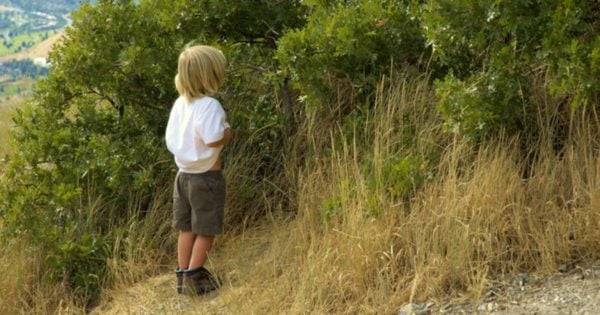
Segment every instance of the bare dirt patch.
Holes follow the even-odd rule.
[[[507,283],[500,283],[491,288],[481,300],[462,304],[456,303],[447,303],[443,305],[432,305],[429,309],[425,309],[421,312],[409,312],[405,314],[497,314],[501,315],[524,314],[553,315],[574,314],[589,315],[600,314],[600,261],[592,266],[586,267],[576,266],[570,270],[547,277],[539,277],[522,274]]]

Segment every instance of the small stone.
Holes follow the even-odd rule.
[[[498,309],[499,306],[498,303],[494,302],[489,302],[491,303],[484,303],[478,306],[477,311],[482,312],[492,312]]]
[[[528,273],[519,273],[516,278],[512,281],[513,286],[522,290],[524,285],[529,282],[529,278]]]
[[[497,293],[495,291],[491,290],[490,290],[486,292],[483,297],[484,302],[490,302],[496,299],[497,297]]]
[[[441,306],[439,311],[440,311],[441,315],[442,314],[453,312],[454,308],[454,305],[450,303],[448,303],[446,304]]]
[[[529,282],[529,277],[528,273],[520,273],[519,275],[519,279],[522,284],[525,284]]]
[[[404,306],[400,309],[397,315],[429,315],[430,313],[430,309],[428,308],[432,305],[431,303],[427,304],[417,303],[412,303]]]
[[[494,302],[490,302],[492,303],[488,303],[487,308],[488,311],[493,311],[497,310],[499,306],[498,303]]]
[[[480,304],[477,309],[477,311],[482,312],[486,311],[487,309],[487,303],[482,303],[484,304]]]

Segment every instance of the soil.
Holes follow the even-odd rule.
[[[506,315],[510,314],[545,315],[581,314],[592,315],[600,314],[600,262],[588,267],[574,266],[564,266],[553,276],[537,279],[529,274],[520,274],[509,283],[501,284],[489,289],[481,301],[465,304],[449,304],[438,306],[433,305],[427,310],[412,312],[416,314],[496,314]]]
[[[499,283],[490,288],[481,300],[468,303],[420,303],[409,304],[398,310],[397,315],[471,314],[526,315],[565,315],[570,314],[593,315],[600,314],[600,261],[589,267],[572,266],[562,269],[550,277],[538,278],[534,275],[522,274],[505,283]],[[94,310],[91,314],[169,314],[173,313],[184,314],[229,314],[234,312],[227,311],[228,299],[235,298],[247,288],[227,288],[227,294],[230,298],[224,299],[222,295],[208,295],[201,298],[188,298],[174,293],[174,281],[171,273],[148,279],[134,287],[125,289],[114,295],[110,302]]]

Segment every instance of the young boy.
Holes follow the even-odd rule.
[[[177,293],[185,291],[197,294],[203,294],[218,288],[219,282],[203,267],[216,235],[222,233],[225,198],[225,181],[221,171],[220,153],[224,145],[228,144],[232,136],[230,127],[226,120],[226,114],[219,102],[213,97],[221,86],[225,77],[226,59],[222,52],[210,46],[193,46],[185,49],[180,55],[178,62],[178,73],[175,78],[175,83],[180,96],[173,105],[166,130],[166,143],[169,150],[174,156],[179,171],[175,179],[173,213],[173,227],[179,230],[178,241]]]

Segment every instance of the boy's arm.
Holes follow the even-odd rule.
[[[223,138],[220,140],[207,144],[207,146],[212,148],[222,146],[228,144],[231,140],[232,136],[232,132],[230,128],[226,128],[223,133]]]

